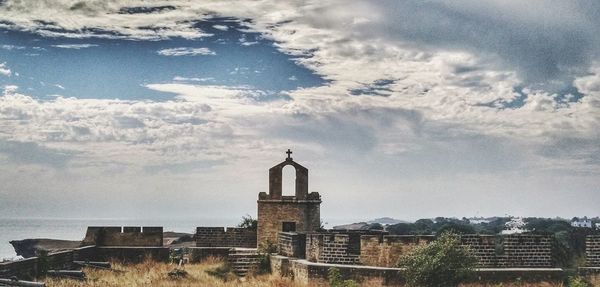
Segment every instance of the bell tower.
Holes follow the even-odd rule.
[[[277,237],[279,232],[313,232],[318,230],[320,226],[320,209],[321,199],[319,193],[315,192],[308,193],[308,169],[295,162],[291,156],[292,151],[288,149],[286,153],[287,157],[284,161],[276,165],[269,169],[269,192],[260,192],[258,200],[258,243],[259,247],[269,244],[277,244]],[[282,173],[284,167],[289,165],[293,166],[296,172],[295,189],[295,194],[292,196],[282,196]]]

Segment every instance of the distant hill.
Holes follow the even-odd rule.
[[[374,219],[373,220],[366,222],[370,224],[378,223],[384,225],[391,225],[401,223],[409,223],[411,222],[396,219],[389,217],[384,217],[380,218]]]
[[[383,217],[364,222],[360,222],[335,226],[332,228],[335,230],[367,230],[371,229],[372,226],[376,224],[385,225],[392,225],[402,223],[409,223],[409,222],[396,219],[388,217]]]

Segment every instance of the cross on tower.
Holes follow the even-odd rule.
[[[293,153],[289,148],[286,152],[287,156],[287,159],[291,160],[292,159],[291,156],[292,152]]]

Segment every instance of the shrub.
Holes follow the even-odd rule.
[[[331,287],[358,287],[358,284],[353,280],[342,280],[340,272],[338,268],[333,267],[328,270],[328,278],[330,286]]]
[[[452,233],[443,233],[434,242],[416,249],[410,254],[402,258],[399,265],[406,268],[405,273],[407,283],[411,286],[436,287],[443,287],[456,286],[460,283],[470,278],[473,274],[473,269],[477,261],[468,249],[460,245],[460,238],[456,235]]]
[[[588,284],[584,278],[579,276],[575,276],[577,277],[569,277],[568,282],[568,287],[588,287],[592,285]]]
[[[251,230],[257,230],[258,221],[255,219],[250,215],[245,215],[247,216],[242,216],[242,220],[241,221],[238,225],[238,227],[243,228],[247,228]]]
[[[271,259],[270,254],[266,253],[267,254],[259,253],[259,260],[258,265],[256,270],[258,275],[269,274],[272,272],[271,267]]]

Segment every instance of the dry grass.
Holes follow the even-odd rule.
[[[141,264],[129,265],[124,265],[113,262],[113,268],[124,272],[119,272],[87,268],[83,269],[88,280],[82,281],[63,279],[46,278],[46,283],[48,287],[86,287],[96,286],[100,287],[151,286],[176,286],[189,287],[193,286],[236,287],[263,287],[306,286],[304,285],[295,283],[288,278],[283,278],[273,275],[258,276],[249,278],[242,281],[233,276],[228,276],[229,280],[225,280],[209,275],[206,271],[212,270],[224,264],[217,260],[210,260],[202,263],[185,265],[183,269],[188,273],[187,278],[176,279],[172,279],[168,276],[168,272],[174,269],[177,265],[148,261]]]
[[[460,287],[564,287],[564,284],[560,283],[541,282],[535,283],[522,283],[518,282],[516,283],[506,283],[484,284],[461,284]]]

